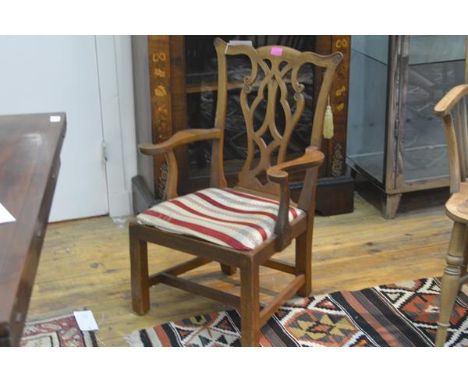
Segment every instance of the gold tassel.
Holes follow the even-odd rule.
[[[330,103],[330,98],[328,98],[328,104],[326,108],[324,119],[323,132],[323,137],[326,139],[331,139],[334,135],[333,113]]]

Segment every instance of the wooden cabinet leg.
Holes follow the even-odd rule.
[[[236,267],[229,265],[220,263],[220,266],[223,273],[227,275],[232,275],[236,273]]]
[[[435,346],[444,346],[446,339],[448,329],[450,325],[450,319],[455,301],[459,290],[459,282],[461,275],[461,269],[464,259],[464,254],[466,233],[466,228],[464,224],[459,223],[455,223],[452,230],[448,253],[446,259],[447,264],[443,275],[441,288],[440,301],[440,311]]]
[[[149,309],[149,281],[148,266],[147,243],[138,239],[130,232],[130,254],[131,276],[132,305],[135,312],[140,315],[147,313]]]
[[[241,321],[241,344],[245,347],[253,347],[259,345],[260,330],[259,323],[260,304],[259,297],[259,266],[251,263],[240,268],[241,290],[241,305],[240,309]]]
[[[386,195],[386,199],[383,208],[383,214],[385,219],[391,219],[395,218],[401,199],[402,194],[401,193],[399,194],[388,194]]]
[[[304,274],[305,277],[304,284],[298,291],[297,294],[303,297],[307,297],[311,294],[312,288],[312,239],[313,231],[310,227],[306,232],[296,238],[295,258],[296,274]]]

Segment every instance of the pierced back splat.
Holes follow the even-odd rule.
[[[227,71],[226,56],[241,55],[246,55],[251,63],[251,73],[244,78],[244,84],[240,94],[240,102],[247,133],[247,157],[239,174],[238,186],[267,193],[278,194],[278,185],[270,182],[262,183],[260,178],[270,166],[285,162],[288,145],[291,135],[304,110],[305,102],[303,93],[304,85],[299,82],[299,71],[304,64],[310,64],[323,68],[324,74],[320,90],[316,99],[311,138],[311,145],[320,147],[322,135],[324,114],[328,95],[336,67],[341,62],[342,56],[339,52],[328,56],[322,56],[312,52],[303,52],[284,46],[267,46],[256,49],[247,45],[230,45],[219,39],[215,39],[218,63],[218,98],[215,123],[215,127],[224,131],[226,113],[227,93]],[[266,103],[266,109],[263,121],[259,123],[254,121],[257,109],[261,103]],[[277,112],[282,112],[284,116],[284,126],[277,126],[276,117]],[[222,142],[213,147],[214,154],[222,154]],[[293,97],[288,96],[288,82],[293,93]],[[261,154],[258,160],[254,157],[256,150]],[[277,110],[278,104],[282,110]],[[289,103],[292,98],[293,104]]]

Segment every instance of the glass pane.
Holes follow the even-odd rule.
[[[386,117],[387,93],[388,51],[389,36],[353,36],[351,50],[348,120],[347,146],[348,158],[353,167],[358,166],[372,176],[378,181],[383,183],[384,175],[384,156]]]
[[[450,88],[464,82],[465,36],[411,36],[409,50],[408,90],[407,88],[405,135],[404,140],[404,177],[406,181],[428,180],[441,177],[448,176],[448,162],[446,150],[446,141],[441,120],[433,115],[434,106]]]

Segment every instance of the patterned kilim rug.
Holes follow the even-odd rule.
[[[20,345],[26,347],[97,347],[97,341],[94,332],[88,332],[80,330],[73,314],[69,314],[44,320],[29,322],[25,325]]]
[[[338,292],[306,298],[296,298],[289,301],[273,316],[263,328],[260,342],[261,346],[289,346],[293,347],[322,346],[433,346],[438,316],[440,282],[436,279],[422,279],[370,288],[354,292]],[[236,310],[221,312],[196,316],[177,322],[172,322],[134,332],[127,337],[130,346],[240,346],[240,317]],[[457,300],[451,320],[451,326],[447,339],[447,346],[468,346],[468,296],[463,292]]]

